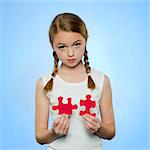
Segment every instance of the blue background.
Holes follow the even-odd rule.
[[[41,150],[47,149],[47,145],[41,145],[35,142],[35,88],[36,82],[43,74],[47,74],[53,67],[52,49],[49,43],[48,36],[48,28],[54,16],[62,12],[73,12],[80,16],[85,22],[89,32],[88,47],[89,60],[92,67],[101,71],[108,75],[111,81],[113,96],[113,101],[116,124],[116,137],[110,141],[103,140],[104,149],[109,150],[147,150],[150,148],[149,143],[149,116],[150,112],[148,108],[149,102],[149,93],[148,93],[150,82],[148,78],[148,73],[150,76],[149,65],[149,49],[148,36],[150,32],[148,27],[149,21],[150,2],[142,0],[120,1],[107,0],[103,1],[93,0],[75,1],[48,0],[42,1],[1,1],[0,6],[0,91],[1,100],[0,103],[0,149],[5,150],[34,150],[32,149]]]

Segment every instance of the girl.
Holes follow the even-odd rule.
[[[115,134],[115,126],[113,109],[112,102],[112,97],[110,81],[108,77],[101,72],[90,67],[88,59],[88,53],[86,47],[88,36],[88,34],[85,23],[83,21],[79,16],[71,13],[63,13],[56,16],[52,22],[49,31],[49,38],[53,49],[54,63],[54,68],[51,74],[44,75],[38,79],[36,87],[36,114],[35,118],[36,134],[36,141],[41,144],[48,144],[48,150],[83,150],[87,149],[94,150],[102,150],[102,143],[101,139],[112,139]],[[49,112],[51,112],[52,118],[52,128],[48,128],[49,116]],[[60,66],[58,66],[59,60],[62,62]]]

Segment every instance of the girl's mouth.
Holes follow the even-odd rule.
[[[73,63],[76,59],[67,59],[69,63]]]

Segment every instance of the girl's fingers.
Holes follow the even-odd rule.
[[[58,135],[60,135],[60,128],[62,124],[64,117],[62,116],[64,115],[60,116],[54,121],[53,125],[52,129],[53,127],[54,132]]]
[[[56,127],[60,119],[58,118],[53,121],[53,125],[51,126]]]
[[[54,119],[53,126],[54,127],[52,127],[54,131],[56,134],[61,136],[62,135],[66,135],[68,131],[70,123],[70,120],[68,115],[62,114],[64,115],[59,116],[55,121]]]
[[[65,134],[66,133],[66,129],[68,120],[68,115],[65,115],[64,118],[64,120],[61,127],[60,132],[61,134]]]
[[[95,124],[99,124],[101,122],[99,118],[94,117],[88,114],[84,114],[86,115],[82,115],[84,116],[82,117],[88,121],[88,120],[92,120],[90,121],[93,122],[94,126]]]
[[[68,115],[63,114],[60,118],[60,119],[55,129],[56,134],[61,135],[67,134],[66,133],[66,128],[68,120]]]
[[[83,121],[84,126],[91,132],[94,133],[94,130],[90,129],[90,127],[84,122]]]
[[[86,127],[90,130],[94,131],[95,132],[99,129],[100,125],[100,120],[99,119],[92,116],[88,114],[82,116],[85,121]]]
[[[94,119],[88,116],[84,115],[82,116],[84,120],[88,122],[94,126],[96,126],[96,122],[93,120]]]
[[[85,121],[86,125],[90,128],[88,129],[95,130],[95,128],[92,124],[87,121]]]
[[[58,117],[58,118],[54,120],[52,126],[52,130],[53,130],[55,134],[59,135],[59,130],[57,128],[58,125],[60,120],[60,117]]]
[[[70,124],[70,119],[68,119],[67,122],[66,128],[64,129],[64,133],[67,134],[68,132],[68,131]]]
[[[91,119],[92,121],[96,123],[100,122],[100,119],[93,116],[89,114],[85,114],[84,116],[83,114],[83,117]]]
[[[59,122],[58,123],[57,128],[60,132],[60,130],[65,118],[63,114],[60,118]]]

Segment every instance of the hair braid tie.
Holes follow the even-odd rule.
[[[91,76],[91,74],[89,73],[86,75]]]

